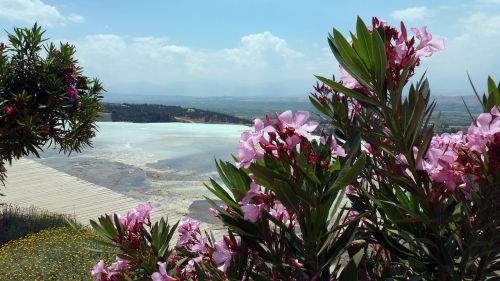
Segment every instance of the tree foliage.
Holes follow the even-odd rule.
[[[36,24],[31,28],[14,28],[13,33],[8,33],[8,42],[0,45],[0,181],[5,181],[5,164],[15,159],[32,154],[37,156],[46,144],[57,146],[63,153],[79,152],[83,147],[91,145],[91,139],[95,135],[96,127],[95,121],[100,107],[99,102],[102,97],[103,88],[99,80],[89,78],[83,75],[83,71],[75,57],[75,47],[67,43],[61,43],[57,46],[53,43],[48,43],[40,26]]]

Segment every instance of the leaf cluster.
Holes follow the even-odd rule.
[[[356,185],[356,193],[348,195],[354,210],[365,215],[362,228],[356,233],[356,238],[365,242],[366,259],[365,268],[371,278],[398,280],[482,280],[496,277],[495,272],[498,268],[498,230],[500,226],[496,218],[499,212],[495,200],[499,181],[492,171],[483,171],[490,180],[482,184],[479,190],[474,190],[468,199],[459,190],[448,198],[435,198],[436,187],[426,174],[416,168],[427,152],[433,136],[433,125],[429,121],[436,102],[430,100],[429,82],[423,76],[416,84],[405,87],[408,76],[408,67],[400,72],[401,82],[395,86],[387,87],[392,83],[387,76],[387,58],[380,52],[385,46],[382,28],[368,31],[364,23],[358,18],[356,34],[351,34],[352,44],[347,41],[340,32],[334,29],[328,40],[333,53],[344,69],[362,85],[365,89],[348,89],[339,82],[321,77],[317,78],[336,92],[344,97],[340,99],[332,99],[326,104],[315,95],[310,98],[314,106],[329,119],[337,134],[344,137],[358,134],[364,146],[371,149],[362,173],[363,180]],[[486,113],[495,105],[500,105],[499,85],[488,78],[488,95],[483,95],[482,99],[477,95]],[[349,117],[349,104],[352,100],[362,106]],[[373,251],[373,244],[378,248],[382,247],[383,251]]]
[[[319,280],[329,280],[334,277],[338,277],[342,280],[357,280],[351,269],[357,266],[363,257],[362,252],[343,269],[346,264],[342,264],[341,257],[345,256],[347,248],[351,245],[360,217],[355,217],[350,223],[345,220],[346,215],[344,197],[344,188],[355,180],[358,174],[364,167],[366,159],[362,156],[358,158],[350,157],[343,159],[338,158],[332,159],[330,150],[331,138],[324,144],[312,143],[315,154],[320,155],[317,163],[309,163],[303,155],[297,153],[294,164],[285,159],[278,159],[267,156],[253,164],[247,169],[238,169],[228,162],[220,161],[216,163],[219,174],[224,186],[214,180],[206,187],[229,207],[228,209],[220,207],[211,200],[206,198],[218,212],[221,220],[231,231],[240,236],[242,251],[250,254],[236,265],[235,279],[246,276],[255,280],[267,280],[276,276],[281,280],[308,280],[312,278]],[[296,223],[285,222],[273,216],[269,209],[262,210],[262,218],[255,222],[245,220],[240,204],[243,197],[248,193],[252,180],[261,186],[269,197],[281,202]],[[299,267],[291,263],[292,258],[304,266]],[[346,149],[356,150],[358,145],[354,143]],[[326,168],[324,163],[331,163]]]
[[[102,215],[97,222],[93,220],[90,221],[91,226],[99,235],[103,239],[96,239],[96,242],[108,247],[116,249],[118,253],[116,256],[134,265],[130,272],[125,273],[125,280],[150,280],[150,277],[153,273],[158,271],[158,261],[166,261],[171,254],[173,249],[170,248],[172,238],[176,231],[179,222],[171,226],[169,225],[168,221],[162,218],[148,229],[141,225],[140,235],[138,243],[131,244],[131,233],[123,227],[117,214],[111,216]]]
[[[95,135],[96,127],[95,123],[100,107],[101,94],[104,90],[99,80],[86,77],[82,74],[83,69],[78,66],[78,61],[74,57],[75,47],[67,43],[60,43],[58,47],[53,43],[48,43],[41,27],[36,24],[31,28],[14,28],[13,33],[8,33],[8,42],[0,45],[0,180],[5,180],[5,163],[30,154],[37,156],[44,146],[49,145],[57,146],[63,153],[79,152],[83,147],[91,145],[91,138]],[[74,87],[78,94],[77,100],[71,100],[68,96],[68,87]]]

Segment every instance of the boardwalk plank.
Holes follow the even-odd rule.
[[[13,162],[12,166],[8,167],[6,187],[0,188],[0,193],[7,195],[0,198],[2,203],[10,203],[22,207],[28,207],[32,206],[52,212],[66,214],[73,217],[81,224],[88,225],[90,219],[96,219],[103,214],[112,213],[124,214],[137,206],[141,201],[116,192],[108,188],[91,183],[28,159],[21,159]],[[170,208],[165,207],[154,209],[151,217],[153,222],[159,220],[162,216],[168,219],[170,223],[176,223],[184,214],[174,207]],[[220,238],[225,231],[219,226],[203,223],[201,229],[214,233],[215,238]]]

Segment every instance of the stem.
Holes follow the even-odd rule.
[[[431,224],[432,229],[434,236],[435,241],[436,239],[436,244],[437,248],[436,250],[438,254],[439,260],[436,262],[438,262],[439,272],[440,278],[439,279],[444,281],[448,280],[446,270],[444,266],[443,267],[443,263],[441,255],[446,249],[443,249],[443,245],[440,233],[438,224],[436,220],[436,218],[434,218]],[[434,215],[437,211],[433,208],[432,212],[433,212]]]
[[[488,260],[488,256],[484,256],[480,258],[480,261],[477,269],[473,280],[476,281],[482,280],[481,279],[483,272]]]
[[[467,263],[469,259],[470,255],[471,247],[470,245],[472,244],[471,242],[473,239],[473,238],[469,236],[465,244],[467,247],[464,253],[464,254],[460,267],[460,280],[463,280],[467,270]],[[477,224],[475,221],[472,225],[472,230],[471,232],[473,236],[475,236],[477,230],[477,227],[476,229]],[[469,213],[471,212],[467,211],[467,215],[471,214]],[[475,237],[474,238],[474,239],[478,239]]]
[[[467,247],[462,260],[460,267],[460,276],[459,280],[463,280],[463,276],[464,277],[466,272],[467,262],[469,258],[470,254],[470,247]],[[469,245],[469,243],[466,244]]]

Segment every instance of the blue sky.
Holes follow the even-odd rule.
[[[466,70],[470,72],[477,85],[482,88],[488,74],[500,81],[500,0],[440,1],[357,1],[235,0],[132,1],[118,0],[98,1],[0,0],[0,24],[6,31],[15,26],[28,26],[37,21],[47,29],[47,35],[54,41],[67,41],[77,46],[77,56],[89,76],[99,77],[104,83],[109,93],[115,95],[138,94],[191,95],[279,95],[306,96],[315,80],[314,74],[328,76],[338,73],[338,65],[328,49],[326,37],[333,26],[345,33],[353,29],[358,14],[369,24],[371,16],[377,16],[396,26],[402,19],[410,26],[427,25],[435,38],[444,37],[447,49],[422,62],[422,71],[428,68],[428,77],[435,95],[466,95],[472,93],[467,81]],[[0,39],[5,40],[5,34],[1,34]]]

